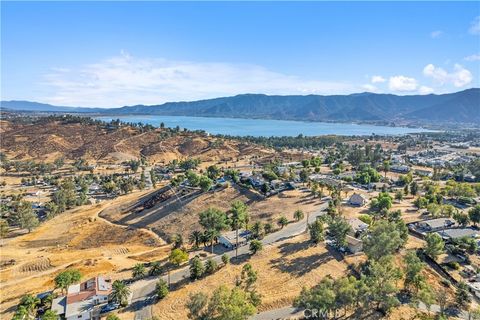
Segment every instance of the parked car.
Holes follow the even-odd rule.
[[[100,312],[101,313],[107,313],[119,308],[120,305],[117,303],[110,303],[101,307]]]

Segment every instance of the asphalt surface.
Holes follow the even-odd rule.
[[[175,284],[189,278],[190,275],[188,266],[170,273],[170,276],[166,275],[159,277],[154,277],[137,281],[130,285],[131,293],[131,301],[128,308],[135,312],[135,320],[147,320],[152,318],[152,306],[155,302],[154,292],[158,279],[163,279],[171,284]],[[268,245],[294,237],[307,231],[307,218],[297,222],[291,223],[279,230],[264,237],[261,241],[264,246]],[[308,223],[314,222],[317,217],[325,214],[325,210],[328,206],[328,203],[323,203],[318,206],[318,210],[308,216]],[[249,254],[249,246],[246,245],[238,248],[238,254],[239,258]],[[221,253],[210,258],[221,264]],[[235,250],[223,252],[233,259],[235,256]],[[283,308],[286,310],[280,309],[279,313],[286,312],[287,308]],[[268,318],[257,318],[260,319],[270,319]]]

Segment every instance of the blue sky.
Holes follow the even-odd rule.
[[[3,100],[30,100],[62,105],[110,107],[137,104],[154,104],[169,101],[192,100],[245,93],[289,94],[344,94],[367,91],[406,94],[447,93],[480,86],[480,2],[352,2],[276,2],[7,2],[1,1],[1,87]]]

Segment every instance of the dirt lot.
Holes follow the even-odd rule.
[[[287,191],[280,194],[265,199],[257,193],[249,190],[231,186],[223,190],[213,193],[206,193],[189,201],[176,201],[166,206],[155,207],[149,210],[145,210],[139,213],[122,213],[121,210],[113,210],[109,209],[103,216],[111,221],[118,221],[122,223],[150,229],[165,238],[173,234],[179,233],[186,237],[194,230],[201,228],[198,223],[198,213],[210,207],[215,207],[227,211],[234,200],[240,200],[245,202],[249,206],[250,220],[251,223],[260,220],[265,223],[269,222],[276,224],[277,217],[284,215],[292,221],[295,210],[300,209],[306,214],[310,212],[314,212],[321,203],[318,198],[312,198],[309,192],[304,192],[300,190]]]
[[[136,263],[140,261],[144,262],[164,259],[168,256],[169,248],[165,246],[164,242],[153,233],[147,230],[137,230],[111,224],[97,216],[98,212],[107,206],[138,197],[141,193],[133,194],[100,204],[80,207],[62,214],[43,224],[29,234],[13,238],[3,240],[1,251],[1,261],[15,260],[15,264],[3,267],[0,271],[0,279],[2,288],[0,314],[11,313],[20,296],[27,293],[37,293],[53,288],[53,279],[58,272],[71,267],[77,268],[83,273],[83,279],[100,274],[106,274],[114,278],[124,278],[129,276],[131,267]]]

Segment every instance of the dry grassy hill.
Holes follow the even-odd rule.
[[[127,126],[123,126],[116,129],[110,129],[97,124],[67,123],[59,121],[54,121],[30,124],[0,121],[2,140],[0,150],[8,155],[10,159],[30,159],[48,161],[60,156],[73,160],[81,158],[96,161],[122,161],[134,158],[138,158],[142,155],[152,162],[168,162],[174,159],[193,157],[199,158],[204,161],[231,161],[238,157],[251,154],[260,155],[272,154],[271,150],[232,140],[222,140],[197,133],[183,132],[165,138],[167,129],[155,129],[151,131],[143,132],[138,128]]]

